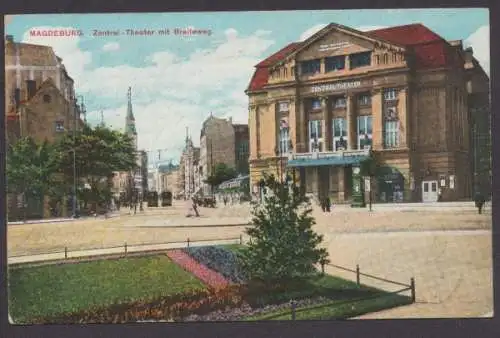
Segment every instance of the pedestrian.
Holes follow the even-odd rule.
[[[329,197],[327,195],[326,200],[326,210],[327,212],[331,212],[331,201]]]
[[[479,192],[475,194],[475,205],[477,209],[478,207],[478,214],[481,214],[482,212],[482,210],[486,201],[485,198],[482,193]]]
[[[196,200],[193,196],[192,201],[192,206],[194,213],[195,211],[195,216],[198,217],[200,216],[198,211],[197,206]]]

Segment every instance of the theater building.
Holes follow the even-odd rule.
[[[361,206],[370,198],[375,202],[418,202],[453,201],[471,198],[478,173],[474,171],[473,146],[477,144],[472,138],[470,125],[474,118],[489,126],[489,114],[473,117],[476,107],[489,111],[489,79],[473,57],[471,48],[464,50],[461,41],[447,41],[421,24],[401,26],[366,32],[362,32],[337,24],[330,24],[306,40],[289,44],[257,65],[246,92],[249,98],[250,182],[254,194],[263,193],[259,183],[264,173],[294,177],[304,193],[312,194],[318,198],[328,197],[336,203],[350,203]],[[476,85],[470,85],[473,77]],[[474,101],[470,97],[482,98]]]

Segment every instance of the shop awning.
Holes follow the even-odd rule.
[[[288,167],[303,167],[326,166],[333,166],[354,165],[358,165],[362,162],[369,159],[369,156],[347,156],[345,157],[339,156],[337,157],[330,157],[313,159],[309,158],[301,158],[297,159],[289,160],[287,164]]]

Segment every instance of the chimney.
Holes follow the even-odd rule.
[[[14,42],[14,38],[13,35],[6,35],[5,38],[6,41],[12,43]]]
[[[471,47],[467,47],[464,51],[464,58],[466,63],[472,62],[473,58],[473,48]]]

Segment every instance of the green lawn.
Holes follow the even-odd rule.
[[[124,303],[137,300],[152,300],[162,296],[167,296],[189,290],[200,290],[205,288],[199,280],[176,265],[165,255],[111,260],[101,260],[83,263],[73,264],[51,265],[33,268],[15,268],[9,270],[9,311],[15,322],[25,322],[34,317],[43,316],[50,316],[119,303]]]

